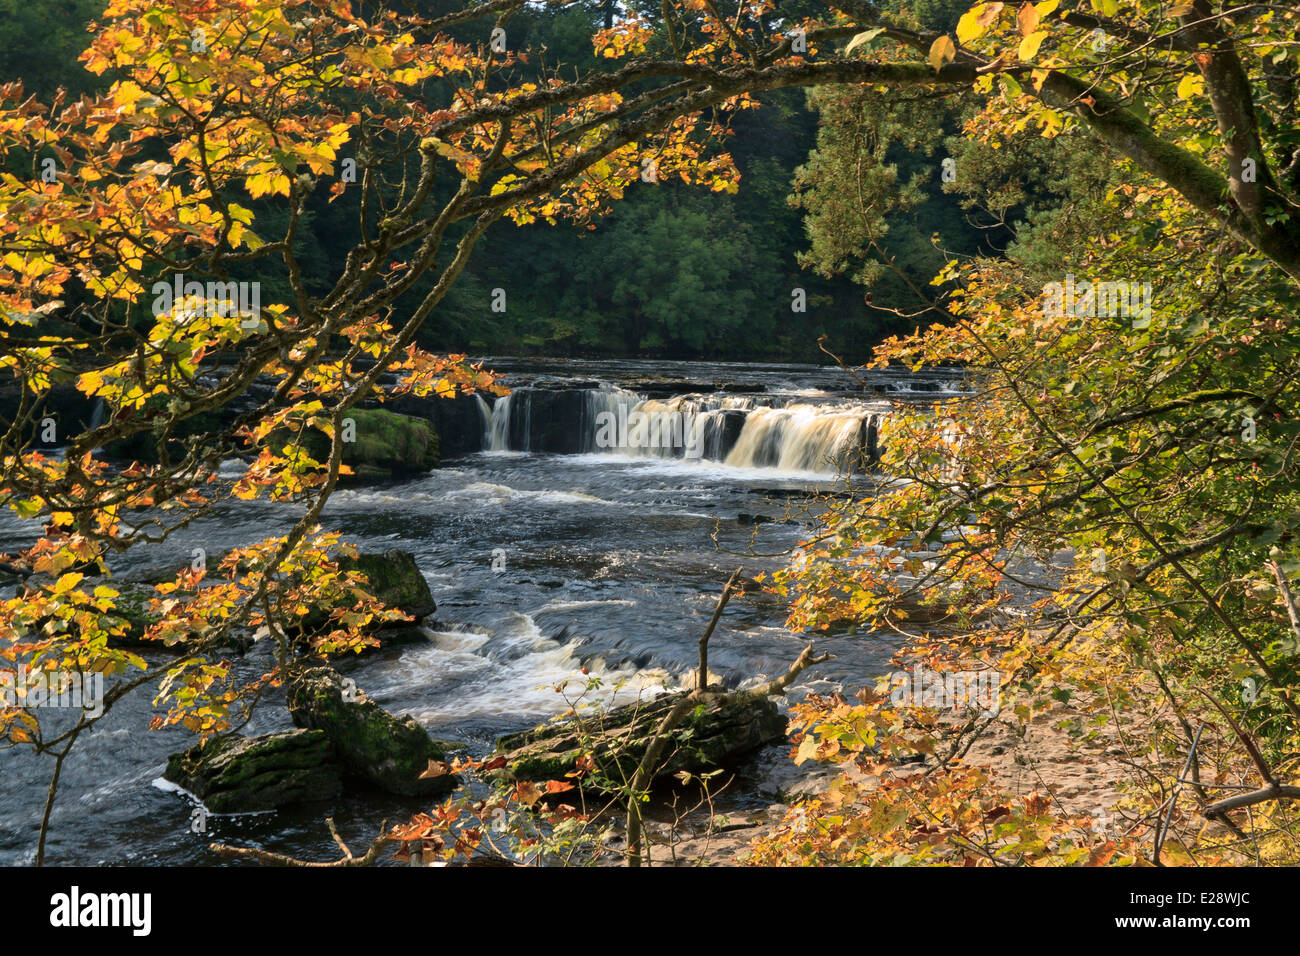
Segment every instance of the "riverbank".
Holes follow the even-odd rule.
[[[1235,780],[1251,770],[1207,732],[1178,808],[1169,814],[1158,780],[1178,780],[1185,772],[1186,754],[1172,748],[1153,755],[1145,745],[1168,732],[1181,719],[1171,706],[1154,709],[1141,723],[1120,725],[1097,716],[1114,714],[1108,694],[1084,692],[1074,688],[1066,700],[1056,699],[1047,704],[1035,697],[1033,713],[1023,724],[1016,711],[1032,703],[1028,692],[1004,693],[998,715],[985,723],[962,756],[950,766],[984,771],[990,777],[986,793],[1023,804],[1036,803],[1055,816],[1085,821],[1086,836],[1100,849],[1122,839],[1140,840],[1148,848],[1160,829],[1165,846],[1219,844],[1225,863],[1242,864],[1252,862],[1235,847],[1235,835],[1229,824],[1186,810],[1197,780],[1204,782],[1208,794],[1232,793]],[[826,796],[844,767],[814,763],[815,768],[788,794],[789,800],[760,808],[720,814],[698,814],[678,826],[652,825],[651,864],[661,866],[741,866],[750,863],[756,844],[784,837],[804,824],[797,809],[802,801]],[[941,771],[933,754],[920,762],[893,766],[886,771],[890,779],[905,781]],[[941,715],[938,736],[954,738],[967,724],[965,717]],[[848,771],[860,791],[873,792],[885,777]],[[1161,812],[1151,815],[1148,789],[1154,786]],[[1159,695],[1159,688],[1153,683],[1137,690]]]

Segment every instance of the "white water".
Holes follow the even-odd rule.
[[[439,702],[400,709],[428,727],[459,725],[467,721],[490,721],[522,715],[539,720],[565,710],[573,703],[614,706],[652,697],[678,684],[665,670],[608,665],[602,658],[578,658],[579,641],[558,641],[545,635],[530,614],[515,612],[507,633],[499,633],[491,651],[484,649],[494,635],[474,630],[425,632],[431,643],[409,649],[399,657],[378,664],[369,670],[370,680],[409,688],[424,688]],[[599,677],[601,686],[595,691],[585,690],[588,678]],[[454,687],[454,694],[436,692]]]
[[[663,399],[646,398],[625,389],[609,386],[585,390],[582,420],[569,424],[578,431],[579,452],[661,459],[701,459],[734,468],[829,474],[843,470],[882,418],[884,405],[861,402],[815,403],[799,400],[820,398],[810,394],[773,396],[760,400],[748,395],[686,395]],[[483,449],[497,453],[532,451],[534,389],[520,388],[491,405],[476,395],[484,430]],[[744,417],[738,434],[729,442],[727,416]],[[523,437],[512,445],[512,435]]]
[[[757,408],[747,416],[740,438],[725,459],[726,464],[741,467],[773,467],[784,470],[811,471],[833,471],[843,466],[861,436],[864,422],[862,413],[838,411],[821,406],[795,405],[782,408]]]

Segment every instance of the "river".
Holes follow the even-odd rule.
[[[529,447],[530,426],[517,424],[526,390],[483,412],[483,448],[449,459],[427,476],[401,484],[336,491],[322,521],[364,549],[402,548],[414,554],[439,604],[423,643],[387,649],[341,665],[369,695],[394,712],[414,715],[435,737],[463,741],[475,753],[485,753],[496,736],[535,724],[565,709],[554,687],[587,669],[603,678],[605,700],[677,685],[696,663],[697,643],[728,573],[741,564],[750,575],[782,566],[808,526],[802,508],[809,495],[835,488],[835,468],[825,451],[853,439],[863,418],[886,422],[891,399],[948,393],[960,386],[956,372],[875,373],[866,393],[834,367],[489,358],[511,387],[582,391],[589,410],[610,410],[645,399],[647,380],[723,383],[724,389],[683,401],[668,384],[651,396],[659,410],[687,408],[694,415],[742,411],[743,429],[720,458],[595,447],[590,418],[566,423],[580,450],[565,455]],[[146,693],[118,704],[80,743],[65,766],[47,849],[47,862],[115,865],[216,863],[206,846],[213,841],[245,842],[315,860],[338,856],[322,818],[331,813],[353,846],[364,845],[384,820],[404,820],[421,802],[375,794],[350,794],[332,808],[299,807],[261,815],[209,816],[205,834],[190,831],[192,803],[156,783],[168,755],[191,742],[185,731],[147,729],[153,709]],[[710,644],[710,668],[732,686],[782,673],[807,640],[783,627],[783,607],[769,596],[748,594],[731,602]],[[223,505],[163,545],[132,555],[113,570],[187,564],[194,547],[213,555],[288,528],[297,510],[260,500]],[[31,862],[52,759],[11,750],[0,754],[0,865]],[[808,672],[791,693],[860,686],[885,669],[895,638],[871,633],[839,633],[816,641],[837,659]],[[787,746],[761,752],[726,796],[732,806],[766,806],[792,777]],[[12,552],[31,543],[33,525],[8,514],[0,519],[0,550]],[[268,702],[245,731],[259,733],[290,727],[284,708]],[[240,665],[251,675],[263,663],[256,647]],[[742,513],[774,519],[760,524],[737,520]]]

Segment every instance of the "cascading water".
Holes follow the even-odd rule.
[[[725,459],[726,464],[741,467],[772,467],[784,470],[815,471],[832,471],[845,466],[851,453],[857,448],[872,445],[868,430],[875,428],[874,418],[864,416],[861,411],[846,411],[811,405],[796,405],[788,407],[755,409],[747,418],[739,439]]]
[[[810,404],[796,395],[763,395],[693,394],[664,398],[652,398],[608,384],[599,388],[551,388],[519,387],[492,405],[478,397],[485,450],[566,453],[609,453],[632,457],[701,459],[738,467],[831,473],[848,466],[861,448],[870,460],[875,457],[881,407],[858,401]]]

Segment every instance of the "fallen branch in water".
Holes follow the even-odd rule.
[[[704,691],[708,685],[708,642],[742,574],[743,568],[738,567],[725,584],[711,619],[699,642],[699,662],[697,676],[697,690]]]
[[[306,861],[282,854],[258,848],[237,847],[218,843],[209,844],[209,849],[220,857],[228,859],[250,859],[270,865],[306,868],[333,868],[371,865],[377,861],[383,849],[398,840],[386,834],[386,820],[381,826],[381,835],[375,839],[362,857],[355,857],[337,832],[333,817],[328,817],[326,823],[335,842],[345,855],[338,860],[326,862]]]

